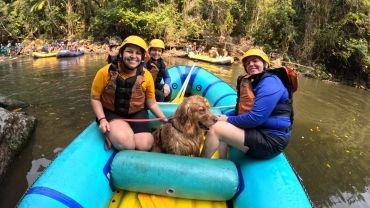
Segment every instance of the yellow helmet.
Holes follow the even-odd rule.
[[[149,49],[147,50],[149,50],[153,47],[160,48],[164,50],[165,49],[165,45],[163,41],[159,39],[154,39],[152,40],[151,40],[149,44]]]
[[[133,36],[129,36],[124,40],[119,48],[121,54],[121,49],[125,47],[124,46],[128,44],[132,44],[137,46],[144,50],[144,53],[147,52],[147,47],[148,49],[146,41],[142,39],[142,38],[138,36],[132,35]]]
[[[270,61],[268,56],[260,49],[255,48],[251,48],[253,49],[250,49],[246,52],[243,54],[242,58],[242,62],[244,62],[246,58],[250,57],[251,56],[256,56],[260,58],[266,62],[266,63],[270,65]]]

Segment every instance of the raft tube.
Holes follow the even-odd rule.
[[[218,77],[211,73],[207,71],[203,68],[195,64],[192,66],[184,66],[182,65],[174,66],[168,69],[168,72],[171,78],[171,82],[170,87],[172,91],[171,96],[171,101],[179,93],[180,89],[184,82],[188,74],[192,71],[190,79],[186,91],[186,95],[200,95],[206,98],[209,102],[212,107],[219,109],[223,114],[230,111],[234,109],[237,97],[235,90],[227,83],[222,80]]]
[[[118,153],[114,158],[111,167],[111,182],[114,187],[130,191],[181,198],[192,199],[222,201],[229,200],[237,193],[239,182],[238,172],[234,163],[228,160],[216,160],[205,158],[183,156],[141,151],[125,150]]]

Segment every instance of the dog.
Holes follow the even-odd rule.
[[[178,155],[193,156],[200,157],[200,148],[203,141],[203,137],[210,126],[217,122],[217,116],[212,114],[209,103],[204,97],[198,95],[194,95],[186,98],[178,107],[169,122],[163,124],[153,132],[154,142],[152,151]]]

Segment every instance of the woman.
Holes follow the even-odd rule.
[[[129,36],[124,40],[119,48],[118,61],[119,59],[117,70],[109,64],[99,69],[93,81],[91,89],[91,103],[99,128],[107,138],[108,144],[112,144],[117,150],[128,149],[134,149],[146,151],[152,149],[153,139],[148,122],[139,122],[124,120],[127,119],[149,119],[147,108],[152,111],[154,115],[165,121],[165,116],[159,107],[155,99],[155,95],[153,79],[149,71],[143,68],[143,61],[147,48],[146,42],[141,38],[137,36]]]
[[[292,115],[293,111],[292,104],[289,93],[278,76],[266,71],[270,62],[268,57],[261,49],[250,49],[242,56],[242,62],[245,70],[248,75],[241,78],[237,87],[238,93],[238,100],[235,110],[227,115],[221,115],[217,123],[212,126],[207,134],[202,155],[205,157],[211,157],[214,152],[219,148],[221,157],[226,158],[225,144],[232,146],[240,150],[253,157],[265,159],[275,157],[285,149],[288,144],[291,135]],[[251,89],[253,93],[248,90]]]
[[[162,60],[162,55],[165,48],[164,42],[162,40],[158,39],[153,39],[149,44],[149,49],[150,60],[146,63],[145,67],[150,71],[153,77],[155,84],[155,90],[156,98],[157,102],[169,102],[171,97],[171,93],[169,85],[171,81],[171,79],[168,72],[167,71],[166,66],[163,59]]]

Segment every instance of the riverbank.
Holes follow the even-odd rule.
[[[283,65],[287,65],[294,68],[295,70],[299,72],[301,76],[304,76],[309,78],[318,79],[330,84],[342,84],[351,86],[357,88],[366,90],[370,90],[370,80],[366,81],[368,82],[361,83],[352,80],[338,79],[332,74],[328,72],[323,70],[318,66],[314,66],[304,65],[299,63],[284,59],[283,54],[279,54],[279,52],[272,52],[267,54],[270,56],[272,67],[278,67]],[[240,58],[245,51],[252,47],[255,47],[253,41],[249,40],[240,40],[240,44],[227,43],[227,48],[229,55],[233,57],[235,61],[234,64],[240,64]],[[74,41],[78,43],[80,49],[84,50],[84,53],[89,54],[89,53],[100,54],[107,54],[109,50],[109,47],[107,43],[94,42],[89,40],[80,40],[78,41]],[[24,47],[18,56],[24,56],[31,55],[33,51],[41,51],[42,46],[48,43],[44,40],[37,39],[33,41],[29,40],[24,40],[23,43]],[[187,57],[187,54],[185,50],[186,45],[179,45],[179,46],[168,48],[167,47],[162,57]],[[4,57],[0,57],[0,61],[3,61],[7,58],[3,56]],[[215,42],[211,44],[218,46],[219,43]]]

